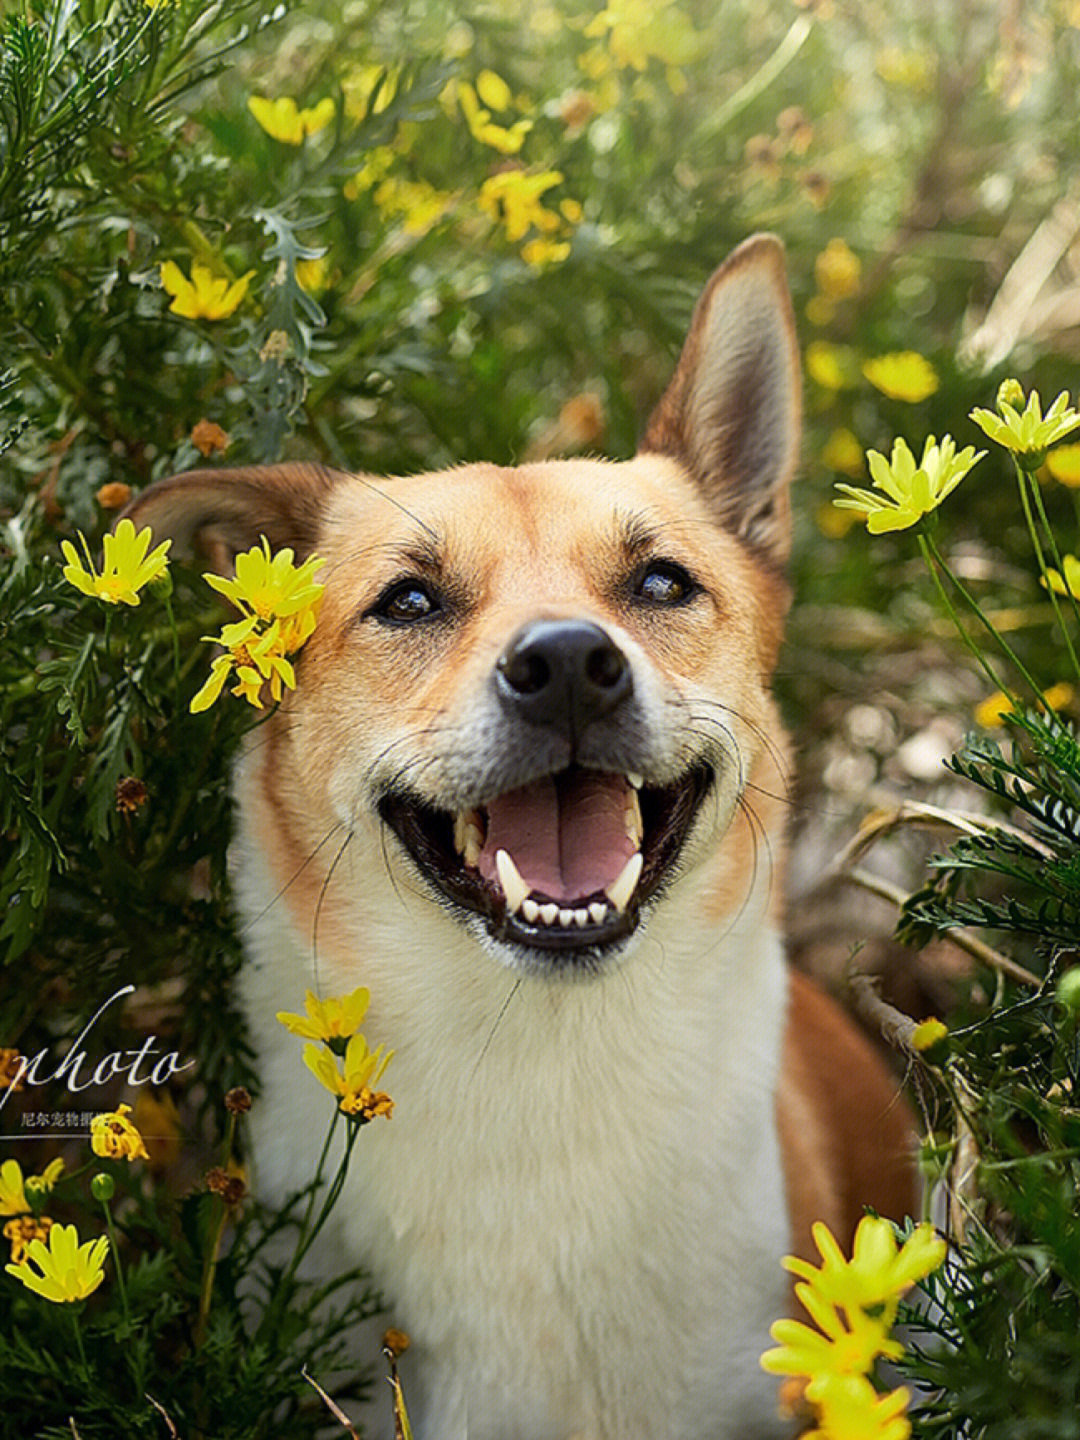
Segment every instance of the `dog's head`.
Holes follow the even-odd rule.
[[[326,593],[318,627],[297,661],[298,685],[276,718],[277,803],[319,824],[386,838],[390,863],[419,877],[426,892],[511,966],[577,974],[620,952],[673,881],[707,854],[727,828],[774,725],[768,691],[789,594],[782,572],[789,544],[788,485],[797,460],[800,401],[798,358],[780,245],[768,236],[742,245],[713,276],[699,303],[676,372],[631,461],[565,460],[506,468],[474,463],[452,471],[383,480],[304,465],[198,472],[154,484],[131,507],[135,520],[182,540],[198,533],[217,563],[259,538],[326,557]]]

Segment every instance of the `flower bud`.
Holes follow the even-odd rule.
[[[1026,397],[1022,386],[1019,381],[1014,378],[1008,378],[1001,382],[996,395],[996,407],[1000,413],[1004,415],[1004,409],[1006,405],[1017,411],[1022,411],[1026,404]]]
[[[113,1198],[115,1191],[115,1183],[112,1176],[104,1172],[100,1172],[92,1178],[90,1187],[93,1198],[104,1204]]]

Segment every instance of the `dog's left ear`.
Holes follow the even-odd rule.
[[[711,278],[694,311],[689,332],[672,380],[648,423],[639,451],[668,454],[686,466],[706,495],[722,523],[779,563],[786,559],[790,548],[790,484],[798,459],[801,413],[801,375],[793,311],[785,274],[783,246],[774,236],[761,234],[742,243]]]

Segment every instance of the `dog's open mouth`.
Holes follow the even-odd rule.
[[[696,813],[714,778],[708,766],[693,768],[675,783],[661,787],[645,785],[642,776],[571,767],[500,795],[479,806],[451,814],[404,793],[385,795],[379,810],[427,878],[447,899],[486,920],[490,933],[498,939],[547,950],[599,949],[622,940],[636,928],[643,904],[660,889],[672,871]]]

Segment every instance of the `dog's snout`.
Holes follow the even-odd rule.
[[[496,663],[495,682],[500,701],[511,712],[530,723],[559,731],[574,742],[590,722],[608,715],[630,697],[633,687],[629,661],[605,630],[593,622],[578,620],[541,620],[525,625],[508,643]]]

